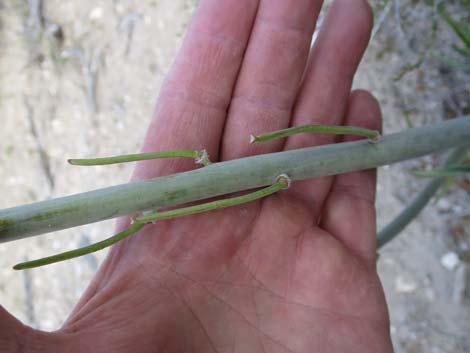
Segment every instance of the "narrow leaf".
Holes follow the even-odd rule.
[[[456,21],[446,12],[444,8],[444,4],[442,3],[438,8],[438,12],[439,14],[444,20],[453,30],[465,45],[468,48],[470,48],[470,29],[462,24],[460,24]]]
[[[426,171],[416,171],[412,173],[415,175],[421,177],[450,177],[461,176],[470,173],[470,165],[457,165],[455,166],[450,166],[442,169],[438,169]]]

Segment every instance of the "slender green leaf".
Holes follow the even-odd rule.
[[[468,48],[470,48],[470,26],[466,26],[463,24],[461,24],[456,21],[446,12],[444,7],[444,3],[441,3],[438,7],[438,12],[439,14],[443,19],[453,30],[465,45]]]
[[[414,127],[413,120],[412,122],[409,112],[410,111],[404,110],[403,113],[404,118],[406,122],[408,128],[412,128]]]
[[[420,177],[452,177],[465,175],[470,173],[470,165],[457,165],[455,166],[450,166],[445,168],[426,171],[414,171],[413,174]]]
[[[459,54],[467,58],[470,58],[470,49],[460,47],[456,45],[452,45],[453,50]]]

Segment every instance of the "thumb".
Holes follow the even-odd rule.
[[[23,324],[0,305],[0,349],[2,353],[22,353],[26,352],[30,353],[49,352],[47,353],[64,352],[62,343],[63,343],[65,337],[61,338],[59,334],[42,332],[33,329]]]

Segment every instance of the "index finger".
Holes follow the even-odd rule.
[[[202,0],[189,28],[179,53],[163,86],[155,109],[154,118],[149,126],[143,149],[146,152],[173,149],[207,149],[212,159],[216,159],[227,110],[258,6],[258,0]],[[138,163],[133,179],[142,179],[155,177],[164,174],[180,172],[194,167],[194,162],[186,160],[155,160]]]

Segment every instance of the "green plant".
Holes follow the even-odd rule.
[[[206,153],[192,150],[169,151],[94,159],[70,160],[70,164],[83,165],[109,164],[155,158],[184,157],[193,158],[205,167],[199,169],[139,182],[130,183],[94,191],[17,207],[0,211],[0,242],[8,241],[139,212],[146,212],[141,216],[134,217],[134,223],[127,229],[110,238],[84,248],[17,265],[15,269],[31,268],[79,256],[102,249],[136,232],[149,223],[168,218],[172,218],[231,206],[250,201],[269,195],[287,187],[293,181],[372,168],[452,148],[456,148],[447,160],[446,165],[451,166],[460,161],[466,154],[470,139],[470,115],[460,118],[381,137],[375,131],[354,127],[303,126],[252,137],[251,142],[263,142],[300,132],[320,132],[338,134],[356,134],[367,137],[368,140],[334,144],[255,156],[217,163],[210,163]],[[439,175],[396,221],[379,233],[379,246],[383,245],[397,235],[422,209],[443,182],[444,176]],[[147,213],[148,211],[239,191],[261,187],[270,186],[248,194],[169,211]]]

